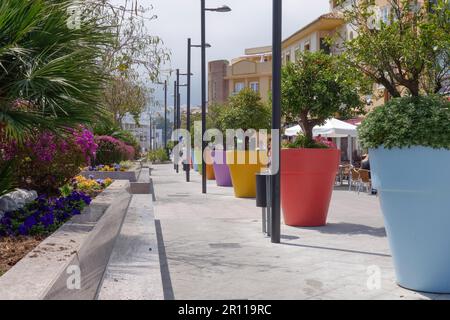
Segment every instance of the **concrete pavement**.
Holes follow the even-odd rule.
[[[172,165],[154,165],[152,172],[156,200],[154,209],[159,241],[162,276],[166,299],[407,299],[448,299],[450,295],[422,294],[403,289],[396,285],[394,271],[377,197],[338,189],[334,192],[327,226],[320,228],[295,228],[282,225],[282,244],[272,244],[261,232],[261,210],[255,207],[255,200],[234,198],[232,188],[219,188],[213,180],[208,183],[208,195],[201,195],[201,175],[192,171],[192,183],[186,183],[184,172],[175,173]]]

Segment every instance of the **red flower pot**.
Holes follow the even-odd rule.
[[[308,227],[325,226],[335,179],[339,164],[340,151],[336,149],[283,149],[281,153],[281,200],[285,223],[291,226]]]

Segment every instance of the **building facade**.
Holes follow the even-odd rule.
[[[229,96],[229,87],[227,78],[227,70],[229,66],[229,62],[226,60],[209,61],[208,70],[209,75],[208,80],[208,97],[210,103],[225,103]]]
[[[265,47],[246,49],[244,55],[234,59],[230,62],[225,60],[213,61],[209,63],[209,103],[225,103],[229,97],[238,93],[245,88],[250,88],[261,95],[262,101],[268,101],[271,89],[272,73],[272,58],[271,47]]]
[[[271,46],[247,49],[244,56],[234,59],[230,62],[224,60],[209,62],[209,102],[225,103],[229,97],[237,93],[244,88],[250,88],[259,93],[264,101],[268,101],[270,95],[272,79],[272,50]],[[282,44],[282,55],[283,63],[295,62],[298,53],[306,51],[314,52],[322,50],[331,54],[340,54],[344,49],[344,42],[357,37],[358,33],[355,27],[345,22],[343,12],[350,7],[355,0],[349,0],[342,2],[330,0],[330,12],[320,16],[284,40]],[[389,97],[383,86],[375,85],[373,94],[366,97],[368,109],[384,104]],[[391,8],[388,0],[375,0],[375,20],[387,22]],[[424,5],[424,0],[416,0],[417,6]],[[334,39],[333,45],[329,45],[328,38]]]
[[[148,114],[142,113],[140,120],[140,125],[137,125],[133,117],[129,115],[125,116],[122,122],[122,129],[130,132],[137,139],[140,144],[141,152],[145,152],[149,150],[153,150],[158,149],[164,147],[163,136],[163,130],[156,128],[155,124],[150,121]]]

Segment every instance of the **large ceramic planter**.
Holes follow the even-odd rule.
[[[227,164],[226,163],[226,152],[222,150],[216,150],[212,152],[213,162],[213,167],[217,185],[221,187],[230,187],[232,186],[232,182],[231,178],[230,171]]]
[[[200,167],[201,169],[202,158],[201,154],[202,154],[201,150],[195,149],[192,151],[193,163],[194,171],[198,172],[202,172],[201,171]]]
[[[256,198],[256,174],[260,172],[267,164],[267,156],[265,152],[253,151],[227,151],[226,156],[234,190],[235,196],[238,198]],[[256,159],[256,161],[252,160]]]
[[[207,180],[215,180],[215,176],[213,166],[212,154],[210,153],[213,152],[209,150],[205,152],[205,156],[206,174]]]
[[[281,152],[281,200],[285,223],[290,226],[309,227],[325,226],[327,217],[335,179],[339,164],[340,151],[336,149],[283,149]]]
[[[387,150],[383,148],[369,150],[374,188],[378,190],[381,206],[399,285],[413,290],[438,293],[450,293],[450,150],[438,150],[422,147],[411,147],[413,148]]]

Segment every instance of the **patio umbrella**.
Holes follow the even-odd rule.
[[[331,138],[342,138],[351,137],[356,138],[358,134],[357,131],[357,126],[339,120],[334,118],[328,119],[324,125],[314,127],[313,132],[314,137],[320,135],[324,137]],[[285,136],[295,136],[299,135],[302,131],[300,125],[295,126],[285,130]]]
[[[348,145],[347,154],[351,164],[352,162],[353,138],[358,137],[357,126],[348,123],[334,118],[331,119],[328,119],[324,125],[314,127],[313,134],[315,137],[320,135],[327,138],[348,138]],[[292,127],[285,130],[285,136],[296,136],[303,132],[299,124],[296,126]]]

